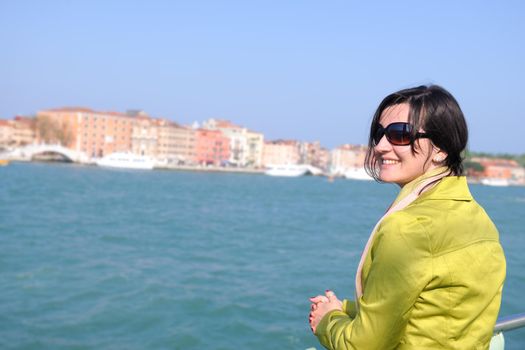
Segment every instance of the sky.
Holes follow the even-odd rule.
[[[74,1],[0,0],[0,118],[7,119],[19,115],[34,115],[38,110],[68,106],[88,107],[98,111],[143,110],[153,117],[163,117],[186,125],[211,118],[226,119],[265,135],[265,139],[294,139],[304,141],[320,141],[324,147],[333,148],[346,143],[366,144],[370,120],[376,107],[385,96],[397,90],[423,84],[438,84],[450,91],[460,103],[469,125],[469,149],[478,152],[525,154],[525,136],[520,122],[525,120],[523,104],[525,69],[525,2],[520,0],[482,1],[421,1],[239,0],[145,1],[96,0]]]

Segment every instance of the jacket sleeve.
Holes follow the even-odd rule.
[[[356,301],[345,299],[344,298],[342,308],[344,313],[348,315],[352,319],[356,317],[357,310],[355,302]]]
[[[364,294],[357,302],[359,306],[359,310],[353,319],[350,314],[342,311],[332,311],[323,317],[316,330],[316,335],[323,346],[331,350],[356,349],[392,349],[396,348],[401,339],[413,306],[419,295],[430,280],[432,274],[431,255],[427,233],[423,226],[416,219],[402,212],[397,212],[386,218],[378,229],[370,254],[371,262],[364,283]]]

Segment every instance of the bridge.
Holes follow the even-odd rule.
[[[9,158],[13,159],[30,161],[36,156],[44,154],[56,154],[61,156],[67,161],[83,163],[89,162],[89,157],[85,153],[76,151],[59,145],[53,144],[32,144],[15,149],[8,154]]]

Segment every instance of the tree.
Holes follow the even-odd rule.
[[[471,161],[464,161],[463,163],[465,171],[472,170],[476,172],[483,172],[484,170],[484,169],[483,165],[477,162]]]
[[[55,132],[55,126],[52,120],[47,116],[40,115],[36,117],[36,126],[35,128],[39,139],[47,143],[52,143],[56,142],[55,137],[56,130]]]
[[[66,147],[70,145],[74,138],[73,132],[69,124],[70,123],[64,122],[57,130],[57,134],[56,134],[58,142],[62,145]]]
[[[36,119],[35,128],[39,138],[46,143],[57,143],[67,147],[73,141],[74,137],[73,132],[68,122],[63,122],[61,123],[45,115],[39,115]]]

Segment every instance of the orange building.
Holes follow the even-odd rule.
[[[108,154],[119,151],[125,152],[132,150],[131,138],[133,126],[136,121],[135,118],[126,114],[114,112],[98,112],[85,108],[61,108],[38,111],[37,115],[37,131],[40,142],[54,142],[77,151],[83,152],[89,157],[101,157]]]
[[[294,140],[278,140],[274,141],[270,141],[264,142],[263,157],[263,166],[267,167],[271,166],[284,165],[292,165],[299,164],[300,160],[301,160],[299,143]]]
[[[195,161],[197,164],[208,165],[214,164],[213,165],[217,166],[227,162],[230,157],[230,141],[220,130],[197,129],[195,132]]]
[[[506,179],[508,180],[513,178],[514,169],[519,168],[519,164],[514,160],[509,159],[491,158],[472,158],[472,161],[481,164],[484,168],[481,176],[485,178],[489,178]]]

